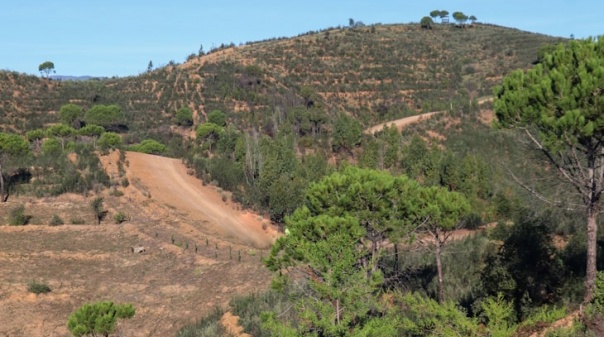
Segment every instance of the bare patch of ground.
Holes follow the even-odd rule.
[[[374,134],[378,132],[383,130],[387,126],[391,126],[393,125],[400,131],[406,126],[426,120],[437,114],[441,114],[447,111],[438,111],[436,112],[430,112],[418,115],[403,118],[376,125],[365,130],[365,134]]]
[[[14,197],[0,207],[0,218],[5,224],[10,209],[24,204],[26,213],[32,216],[31,224],[22,227],[0,226],[0,336],[57,337],[70,336],[66,324],[69,314],[85,303],[108,300],[118,303],[132,303],[137,310],[134,317],[119,324],[119,336],[174,336],[181,327],[206,315],[216,305],[225,306],[233,296],[266,290],[272,276],[260,261],[268,252],[266,248],[278,234],[268,223],[256,214],[239,210],[230,201],[224,202],[215,187],[203,186],[200,181],[187,174],[184,165],[177,160],[128,152],[125,170],[130,183],[127,188],[117,187],[124,195],[102,194],[107,215],[100,225],[95,225],[90,203],[96,196],[65,195],[55,198]],[[118,155],[114,154],[100,158],[112,178],[120,175],[117,169]],[[49,294],[34,295],[26,289],[31,281],[48,284],[52,290]],[[120,225],[115,224],[112,217],[118,212],[125,212],[130,220]],[[56,214],[64,220],[65,225],[48,226],[49,219]],[[145,247],[144,253],[132,253],[132,247]],[[72,219],[84,220],[85,225],[71,225]]]
[[[201,181],[187,174],[187,170],[180,160],[138,153],[130,152],[127,156],[130,166],[130,171],[135,173],[136,177],[145,185],[155,201],[173,208],[178,212],[184,212],[189,219],[203,223],[203,230],[237,242],[263,248],[268,248],[276,237],[277,233],[273,230],[264,230],[262,224],[262,218],[248,212],[238,210],[222,199],[227,197],[222,195],[212,186],[203,186]]]

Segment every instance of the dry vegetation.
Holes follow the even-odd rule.
[[[69,313],[84,303],[101,300],[133,303],[137,311],[135,317],[121,326],[122,333],[129,336],[170,336],[183,326],[208,313],[215,305],[224,305],[236,294],[242,294],[265,290],[271,277],[259,261],[266,252],[255,247],[226,240],[211,224],[202,220],[203,214],[192,214],[159,201],[149,193],[162,192],[144,184],[150,178],[128,171],[128,177],[135,182],[125,189],[123,196],[111,196],[106,192],[104,205],[108,213],[101,226],[93,225],[95,221],[89,204],[94,196],[64,195],[54,198],[39,199],[26,197],[13,198],[0,209],[0,218],[7,219],[10,209],[24,204],[26,214],[31,216],[30,224],[25,226],[0,226],[0,268],[3,272],[0,285],[0,334],[11,336],[68,336],[66,320]],[[50,293],[36,295],[27,291],[28,284],[33,281],[46,284],[52,289]],[[112,217],[119,211],[126,212],[130,220],[122,224],[115,224]],[[117,161],[117,154],[103,158],[108,171],[112,172],[110,165]],[[66,225],[52,226],[47,225],[54,215],[60,216]],[[145,252],[137,254],[132,252],[131,247],[145,247]],[[205,187],[207,195],[219,195],[212,187]],[[86,224],[70,224],[75,218]],[[231,210],[235,215],[242,212]]]

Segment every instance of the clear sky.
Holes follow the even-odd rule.
[[[157,67],[172,61],[182,63],[189,54],[198,52],[202,44],[205,51],[224,43],[241,43],[285,36],[290,37],[307,31],[348,24],[349,18],[369,24],[378,23],[404,23],[417,22],[434,9],[463,12],[467,15],[475,15],[479,21],[555,36],[568,37],[572,34],[577,38],[604,35],[604,0],[374,0],[212,0],[101,0],[5,0],[0,7],[0,69],[38,75],[38,65],[45,61],[53,61],[57,74],[65,75],[120,76],[135,75],[145,71],[150,60]]]

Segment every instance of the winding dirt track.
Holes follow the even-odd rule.
[[[399,132],[406,126],[412,124],[428,119],[435,115],[439,114],[446,113],[446,110],[440,111],[429,112],[418,115],[411,116],[395,120],[390,121],[383,123],[368,128],[363,131],[367,134],[375,134],[375,133],[383,130],[387,126],[395,125]],[[487,96],[478,99],[477,102],[480,106],[481,105],[486,102],[491,102],[495,99],[491,96]]]
[[[404,127],[411,124],[416,123],[429,118],[437,114],[441,114],[447,111],[437,111],[435,112],[430,112],[418,115],[416,115],[399,119],[376,125],[365,130],[365,134],[375,134],[376,132],[383,131],[384,127],[389,126],[394,124],[399,131]]]
[[[262,229],[262,224],[259,217],[251,213],[237,210],[223,201],[220,194],[214,188],[202,185],[201,181],[187,174],[187,170],[180,160],[133,152],[128,152],[127,157],[131,174],[134,179],[138,179],[149,191],[154,200],[167,206],[174,212],[184,213],[191,219],[205,227],[205,231],[227,237],[239,242],[261,248],[265,248],[271,245],[275,235]]]

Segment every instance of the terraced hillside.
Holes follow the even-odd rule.
[[[61,105],[71,102],[87,107],[97,104],[118,104],[123,108],[131,131],[167,133],[175,111],[184,105],[191,108],[197,121],[204,121],[203,115],[214,109],[220,109],[239,127],[261,126],[283,117],[288,110],[298,105],[315,106],[330,116],[342,112],[355,116],[366,126],[375,123],[427,111],[441,110],[453,102],[481,97],[490,94],[492,86],[511,70],[528,67],[535,60],[539,47],[562,39],[489,25],[476,25],[465,29],[437,25],[433,30],[425,30],[416,25],[377,25],[364,27],[336,29],[307,33],[295,38],[264,41],[243,46],[221,48],[201,56],[191,55],[183,65],[173,63],[150,72],[131,77],[77,82],[55,82],[10,72],[0,72],[1,122],[4,128],[24,131],[58,119],[54,114]]]

